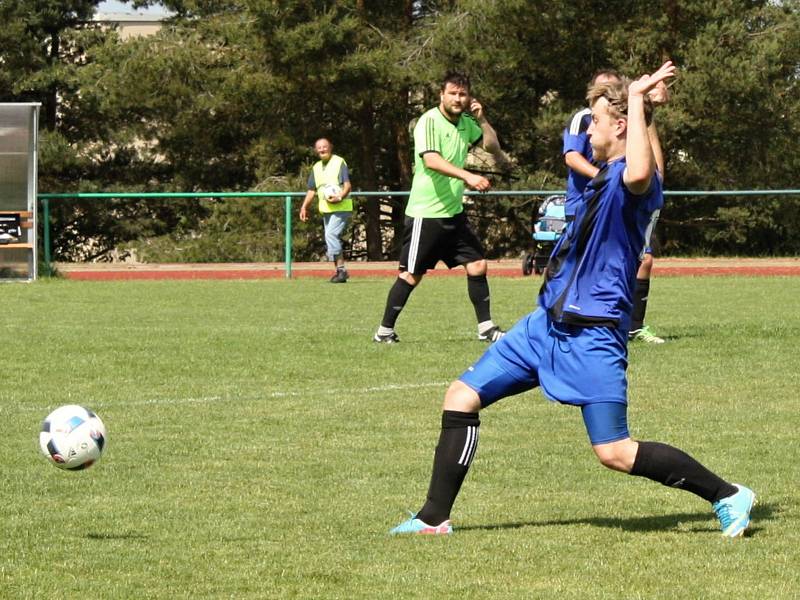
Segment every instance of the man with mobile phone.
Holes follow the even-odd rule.
[[[450,269],[460,264],[465,269],[469,297],[473,305],[478,323],[478,340],[496,342],[505,332],[492,321],[490,310],[490,295],[487,277],[487,263],[483,246],[470,227],[463,208],[464,187],[483,192],[491,188],[489,179],[463,169],[470,148],[478,144],[500,161],[504,160],[496,133],[486,118],[483,105],[471,95],[470,79],[464,74],[452,71],[444,77],[440,90],[440,104],[421,115],[414,129],[415,172],[406,211],[404,238],[399,264],[399,274],[389,292],[382,321],[373,338],[377,343],[395,343],[400,340],[394,329],[396,321],[412,293],[428,269],[432,269],[441,259]]]

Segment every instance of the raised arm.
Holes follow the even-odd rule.
[[[664,157],[655,123],[654,117],[648,128],[648,133],[656,164],[657,169],[661,174],[663,180],[666,177]],[[662,80],[647,94],[651,100],[654,107],[664,106],[669,100],[669,92],[667,87]]]
[[[486,118],[485,112],[481,103],[473,98],[470,105],[470,111],[480,126],[482,131],[482,138],[481,147],[492,154],[498,162],[504,162],[505,158],[502,154],[502,152],[496,132]]]
[[[654,120],[648,127],[648,136],[652,151],[656,167],[661,175],[662,179],[665,177],[665,166],[663,153]]]
[[[644,97],[661,82],[675,75],[675,67],[671,61],[666,61],[653,75],[644,75],[630,84],[628,91],[628,102],[626,152],[626,167],[623,179],[627,188],[635,194],[644,194],[650,186],[650,182],[657,165],[653,147],[645,118]]]

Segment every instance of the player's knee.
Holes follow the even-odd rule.
[[[480,399],[477,392],[459,380],[455,380],[449,387],[445,395],[443,410],[449,410],[463,412],[479,412],[481,408]]]
[[[649,253],[645,253],[643,258],[639,266],[637,274],[637,278],[642,279],[649,279],[653,264],[653,256]]]
[[[467,274],[473,276],[481,276],[487,273],[488,264],[485,259],[481,259],[467,264],[465,266]]]
[[[610,469],[627,473],[632,469],[636,454],[637,445],[629,437],[628,439],[604,444],[597,444],[592,446],[593,451],[602,465]]]
[[[409,272],[401,272],[398,277],[406,282],[410,285],[415,287],[421,282],[423,275],[415,275]]]
[[[594,446],[593,448],[598,459],[603,466],[612,470],[621,471],[625,471],[622,464],[620,456],[615,452],[602,446]]]

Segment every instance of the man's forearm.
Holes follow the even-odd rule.
[[[655,159],[651,145],[650,138],[645,120],[644,99],[642,95],[629,95],[626,149],[626,161],[627,183],[634,193],[641,193],[647,190],[655,168]]]
[[[469,174],[469,172],[452,164],[437,153],[433,152],[428,152],[423,157],[423,161],[426,167],[447,176],[459,179],[466,181]]]
[[[480,124],[482,131],[482,148],[487,151],[496,156],[501,155],[502,152],[496,132],[485,118]]]
[[[665,178],[665,164],[664,157],[654,119],[648,127],[648,135],[656,166],[661,175],[662,179]]]
[[[628,112],[626,144],[626,166],[624,176],[624,181],[629,190],[636,194],[643,194],[649,186],[656,167],[656,159],[645,117],[645,95],[650,95],[651,91],[661,86],[665,80],[675,76],[675,67],[672,61],[666,61],[661,67],[652,74],[643,75],[629,84],[628,89]]]
[[[564,156],[567,167],[585,177],[594,178],[600,170],[585,158],[581,153],[575,150],[573,150],[566,153]]]
[[[309,191],[304,198],[303,202],[301,206],[301,209],[307,209],[310,205],[315,195],[315,192],[311,191]]]

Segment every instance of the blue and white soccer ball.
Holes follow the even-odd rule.
[[[87,468],[99,460],[106,444],[107,436],[104,424],[95,413],[83,407],[75,405],[66,405],[56,409],[48,415],[42,423],[39,442],[42,453],[58,468],[68,470],[79,470]]]

